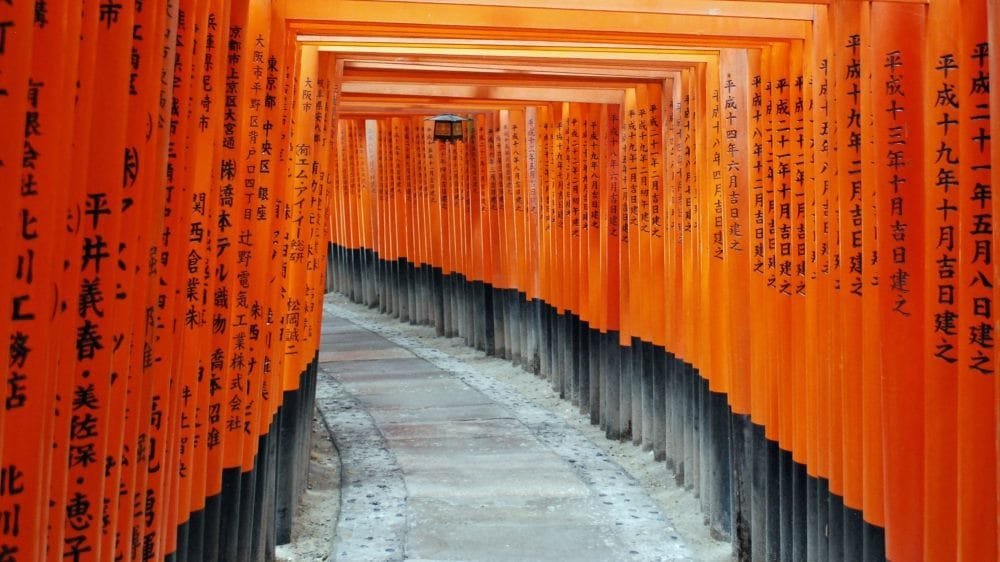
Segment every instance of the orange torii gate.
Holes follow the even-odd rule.
[[[309,63],[287,28],[283,3],[254,0],[165,0],[157,2],[6,2],[0,9],[0,120],[3,124],[0,163],[10,216],[0,219],[7,244],[2,262],[4,401],[0,474],[0,558],[7,560],[158,560],[177,557],[238,560],[262,559],[278,539],[287,541],[290,518],[304,479],[328,238],[326,169],[330,76]]]
[[[1,221],[0,295],[4,409],[0,409],[0,560],[260,559],[289,536],[293,505],[303,486],[323,292],[329,286],[411,322],[424,322],[541,375],[613,437],[648,447],[697,493],[715,532],[732,538],[739,559],[828,560],[988,560],[998,558],[998,383],[995,361],[993,186],[1000,180],[999,95],[988,81],[1000,68],[997,0],[645,1],[495,0],[161,0],[140,2],[7,0],[0,5],[0,182],[11,198]],[[430,117],[444,111],[468,116],[467,138],[452,144],[433,141]]]
[[[971,23],[993,21],[997,10],[986,2],[957,6],[931,2],[826,2],[807,5],[752,2],[682,2],[666,7],[505,2],[513,27],[504,27],[493,3],[424,2],[421,8],[385,2],[352,18],[350,2],[334,7],[294,4],[298,28],[345,64],[345,80],[359,81],[351,90],[370,97],[342,97],[343,115],[379,119],[370,109],[407,85],[436,79],[419,112],[462,110],[477,116],[470,157],[497,213],[486,222],[470,210],[468,222],[492,227],[482,251],[502,259],[483,296],[478,290],[479,274],[449,262],[423,292],[477,306],[493,302],[494,351],[539,371],[618,437],[623,430],[645,446],[664,449],[667,460],[699,489],[714,525],[737,538],[752,531],[748,554],[795,559],[869,559],[885,551],[892,560],[996,557],[996,388],[992,380],[991,329],[976,319],[991,316],[993,278],[982,276],[992,229],[989,163],[961,167],[960,152],[985,154],[989,147],[988,52],[991,29]],[[585,99],[556,104],[528,87],[559,88],[555,76],[625,76],[637,70],[621,101],[597,112],[598,130],[618,129],[619,144],[597,135],[608,163],[598,189],[607,199],[589,205],[584,134],[593,112]],[[510,129],[525,101],[536,100],[535,174],[541,208],[524,223],[517,211],[518,177]],[[661,141],[648,133],[649,68],[681,73],[658,107]],[[511,335],[541,331],[538,364]],[[935,34],[956,44],[934,55],[909,40],[916,34],[933,44]],[[459,325],[473,342],[485,338],[456,318],[421,317],[418,321]],[[540,299],[521,274],[539,257]],[[933,83],[933,71],[943,54],[954,82]],[[749,415],[751,437],[743,441],[731,415]],[[966,280],[971,286],[925,283],[928,274]],[[500,103],[469,103],[455,84]],[[964,148],[926,136],[945,127]],[[516,93],[504,89],[511,71],[525,87]],[[968,308],[933,310],[942,296]],[[986,429],[974,446],[960,427]],[[434,260],[417,259],[405,268],[441,268]],[[589,229],[592,209],[597,209],[596,243]],[[731,32],[720,36],[717,17],[725,17]],[[609,348],[598,335],[610,331],[618,336]],[[715,469],[737,476],[711,483]],[[650,159],[651,149],[662,153],[663,165]],[[966,129],[958,108],[970,108]],[[960,12],[964,23],[939,14]],[[635,30],[635,11],[647,19]],[[960,51],[975,64],[961,66]],[[537,235],[539,254],[528,250]]]

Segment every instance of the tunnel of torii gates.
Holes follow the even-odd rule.
[[[609,0],[1,0],[0,5],[0,302],[4,406],[0,411],[0,561],[266,559],[287,539],[305,477],[323,296],[331,288],[407,321],[427,323],[534,371],[614,437],[642,444],[696,494],[714,533],[732,540],[737,558],[760,560],[994,560],[998,559],[996,277],[993,185],[1000,184],[997,89],[1000,1],[988,0],[762,2]],[[464,116],[462,141],[434,141],[429,117],[442,113]]]

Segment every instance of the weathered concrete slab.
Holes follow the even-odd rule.
[[[331,362],[356,361],[366,361],[390,359],[398,359],[413,358],[413,355],[408,350],[397,348],[376,349],[364,348],[353,350],[321,351],[318,359],[320,363]]]
[[[488,399],[470,389],[458,390],[447,384],[438,384],[438,381],[428,377],[416,377],[412,379],[394,384],[381,382],[375,383],[355,382],[356,379],[347,381],[350,386],[357,385],[357,394],[364,397],[363,401],[367,407],[374,409],[401,409],[408,410],[429,408],[441,406],[457,406],[490,405]],[[392,388],[392,393],[384,392],[388,388]],[[406,400],[401,400],[399,396],[405,396]]]
[[[426,365],[424,369],[408,373],[389,372],[373,372],[351,369],[344,370],[338,368],[339,363],[323,363],[324,370],[340,379],[358,384],[371,384],[375,385],[385,382],[400,384],[408,383],[412,385],[416,379],[433,379],[444,380],[448,378],[446,373]]]
[[[352,351],[365,350],[388,349],[400,350],[400,348],[383,339],[372,341],[370,333],[366,331],[356,331],[354,332],[344,333],[327,336],[320,346],[320,351],[330,351],[334,350],[347,352]]]
[[[501,418],[510,416],[509,411],[493,403],[488,404],[456,405],[452,406],[438,405],[431,407],[416,409],[370,409],[369,412],[381,425],[399,423],[409,423],[414,422],[423,423],[441,421],[456,421],[486,418]]]
[[[400,458],[406,458],[415,462],[420,462],[418,455],[444,457],[450,459],[456,456],[469,456],[489,454],[505,454],[515,447],[519,447],[523,450],[528,450],[535,445],[534,440],[513,436],[492,436],[487,438],[475,439],[420,438],[387,440],[396,455]],[[451,465],[455,464],[455,460],[446,460]]]
[[[497,437],[512,437],[530,440],[532,435],[516,420],[510,417],[497,419],[477,418],[461,420],[423,421],[408,423],[380,423],[381,430],[386,440],[401,439],[437,438],[442,439],[485,439]]]
[[[604,562],[622,559],[620,553],[625,549],[612,530],[600,525],[583,525],[573,522],[561,525],[556,524],[526,525],[519,523],[464,523],[456,521],[451,525],[421,525],[417,522],[411,523],[407,544],[407,554],[418,559],[466,561],[500,561],[521,562],[529,559],[550,562]]]
[[[393,374],[406,374],[422,372],[435,372],[439,371],[422,359],[412,357],[408,358],[382,359],[377,361],[365,360],[347,360],[332,362],[327,369],[334,373],[370,373]]]
[[[470,506],[485,499],[514,497],[521,498],[589,498],[590,491],[585,484],[562,470],[555,470],[551,467],[535,467],[525,466],[514,468],[503,466],[496,467],[470,466],[460,467],[453,465],[434,469],[423,469],[411,466],[401,465],[409,496],[416,498],[464,499]],[[463,507],[458,507],[456,511],[462,511]]]

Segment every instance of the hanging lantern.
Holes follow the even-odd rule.
[[[434,133],[433,140],[438,141],[445,141],[452,142],[456,140],[464,140],[465,123],[468,119],[452,114],[443,114],[432,118],[434,122]]]

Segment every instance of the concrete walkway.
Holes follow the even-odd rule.
[[[325,317],[317,401],[320,414],[331,432],[343,462],[342,508],[334,542],[334,559],[351,562],[392,560],[435,561],[620,561],[687,560],[690,556],[671,524],[643,489],[597,446],[552,413],[530,403],[514,389],[402,334],[365,318],[365,312],[340,308]]]

